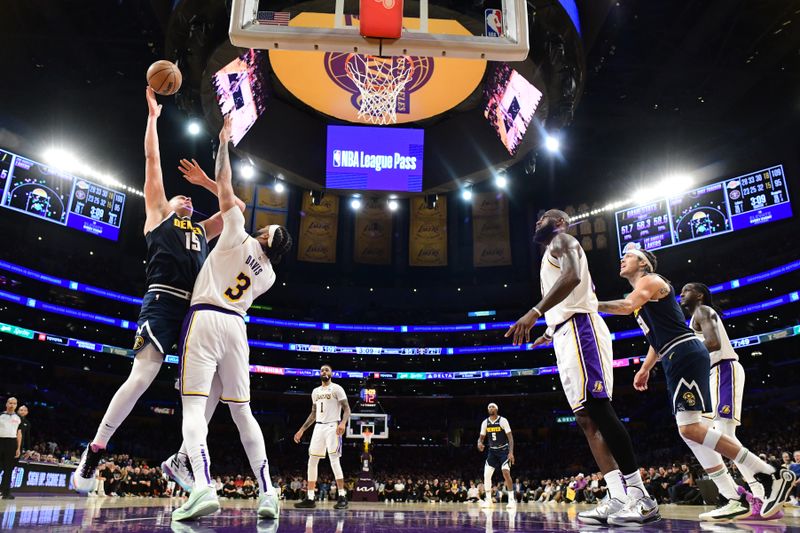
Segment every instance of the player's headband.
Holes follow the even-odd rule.
[[[273,239],[275,234],[277,230],[280,226],[278,225],[271,225],[267,227],[268,237],[268,246],[272,246]]]
[[[489,403],[487,407],[487,409],[489,409],[493,407],[496,409],[499,409],[498,405],[495,403]]]
[[[644,261],[649,268],[651,272],[656,272],[652,264],[645,254],[639,250],[634,248],[632,248],[628,250],[627,249],[626,253],[635,255],[639,258]]]

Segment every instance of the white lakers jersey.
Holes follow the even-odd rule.
[[[326,386],[320,386],[314,389],[312,393],[312,401],[316,408],[316,423],[325,423],[338,422],[341,420],[340,415],[341,407],[339,402],[346,399],[346,394],[343,388],[337,384],[331,382]]]
[[[579,260],[578,274],[580,278],[580,283],[564,300],[545,313],[545,319],[548,327],[555,327],[568,320],[576,313],[596,313],[598,309],[598,300],[595,293],[585,253],[582,249]],[[547,245],[541,262],[540,275],[542,297],[552,288],[561,274],[561,260],[554,257],[551,253],[551,245]]]
[[[720,340],[720,349],[710,353],[711,366],[723,360],[739,360],[738,354],[735,351],[731,343],[728,335],[720,317],[710,306],[708,310],[711,315],[716,318],[715,322],[718,336]],[[690,322],[690,327],[701,341],[704,341],[704,336],[701,330],[697,332],[693,315]]]
[[[256,298],[267,291],[274,283],[276,276],[269,260],[264,253],[259,242],[244,231],[244,216],[238,207],[234,207],[223,213],[224,227],[216,245],[208,256],[199,273],[193,289],[191,304],[209,304],[232,311],[244,316]]]

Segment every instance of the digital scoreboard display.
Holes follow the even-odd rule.
[[[776,166],[711,184],[671,197],[617,211],[615,215],[620,256],[627,245],[636,244],[647,250],[653,250],[702,239],[791,217],[792,213],[783,165]]]
[[[125,194],[69,174],[43,164],[0,149],[0,185],[2,189],[0,206],[111,240],[117,240],[126,198]]]

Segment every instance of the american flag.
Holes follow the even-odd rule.
[[[257,23],[263,25],[288,26],[290,18],[290,12],[285,12],[263,11],[258,11],[257,16]]]

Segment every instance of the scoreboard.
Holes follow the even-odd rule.
[[[43,164],[0,149],[0,187],[2,191],[0,203],[3,207],[64,226],[112,240],[117,240],[126,198],[125,194],[97,184],[83,178],[79,178]]]
[[[664,198],[647,204],[616,211],[615,217],[620,257],[627,245],[635,243],[648,251],[694,241],[791,217],[792,213],[783,166],[778,165],[766,169],[711,184],[671,197]]]

